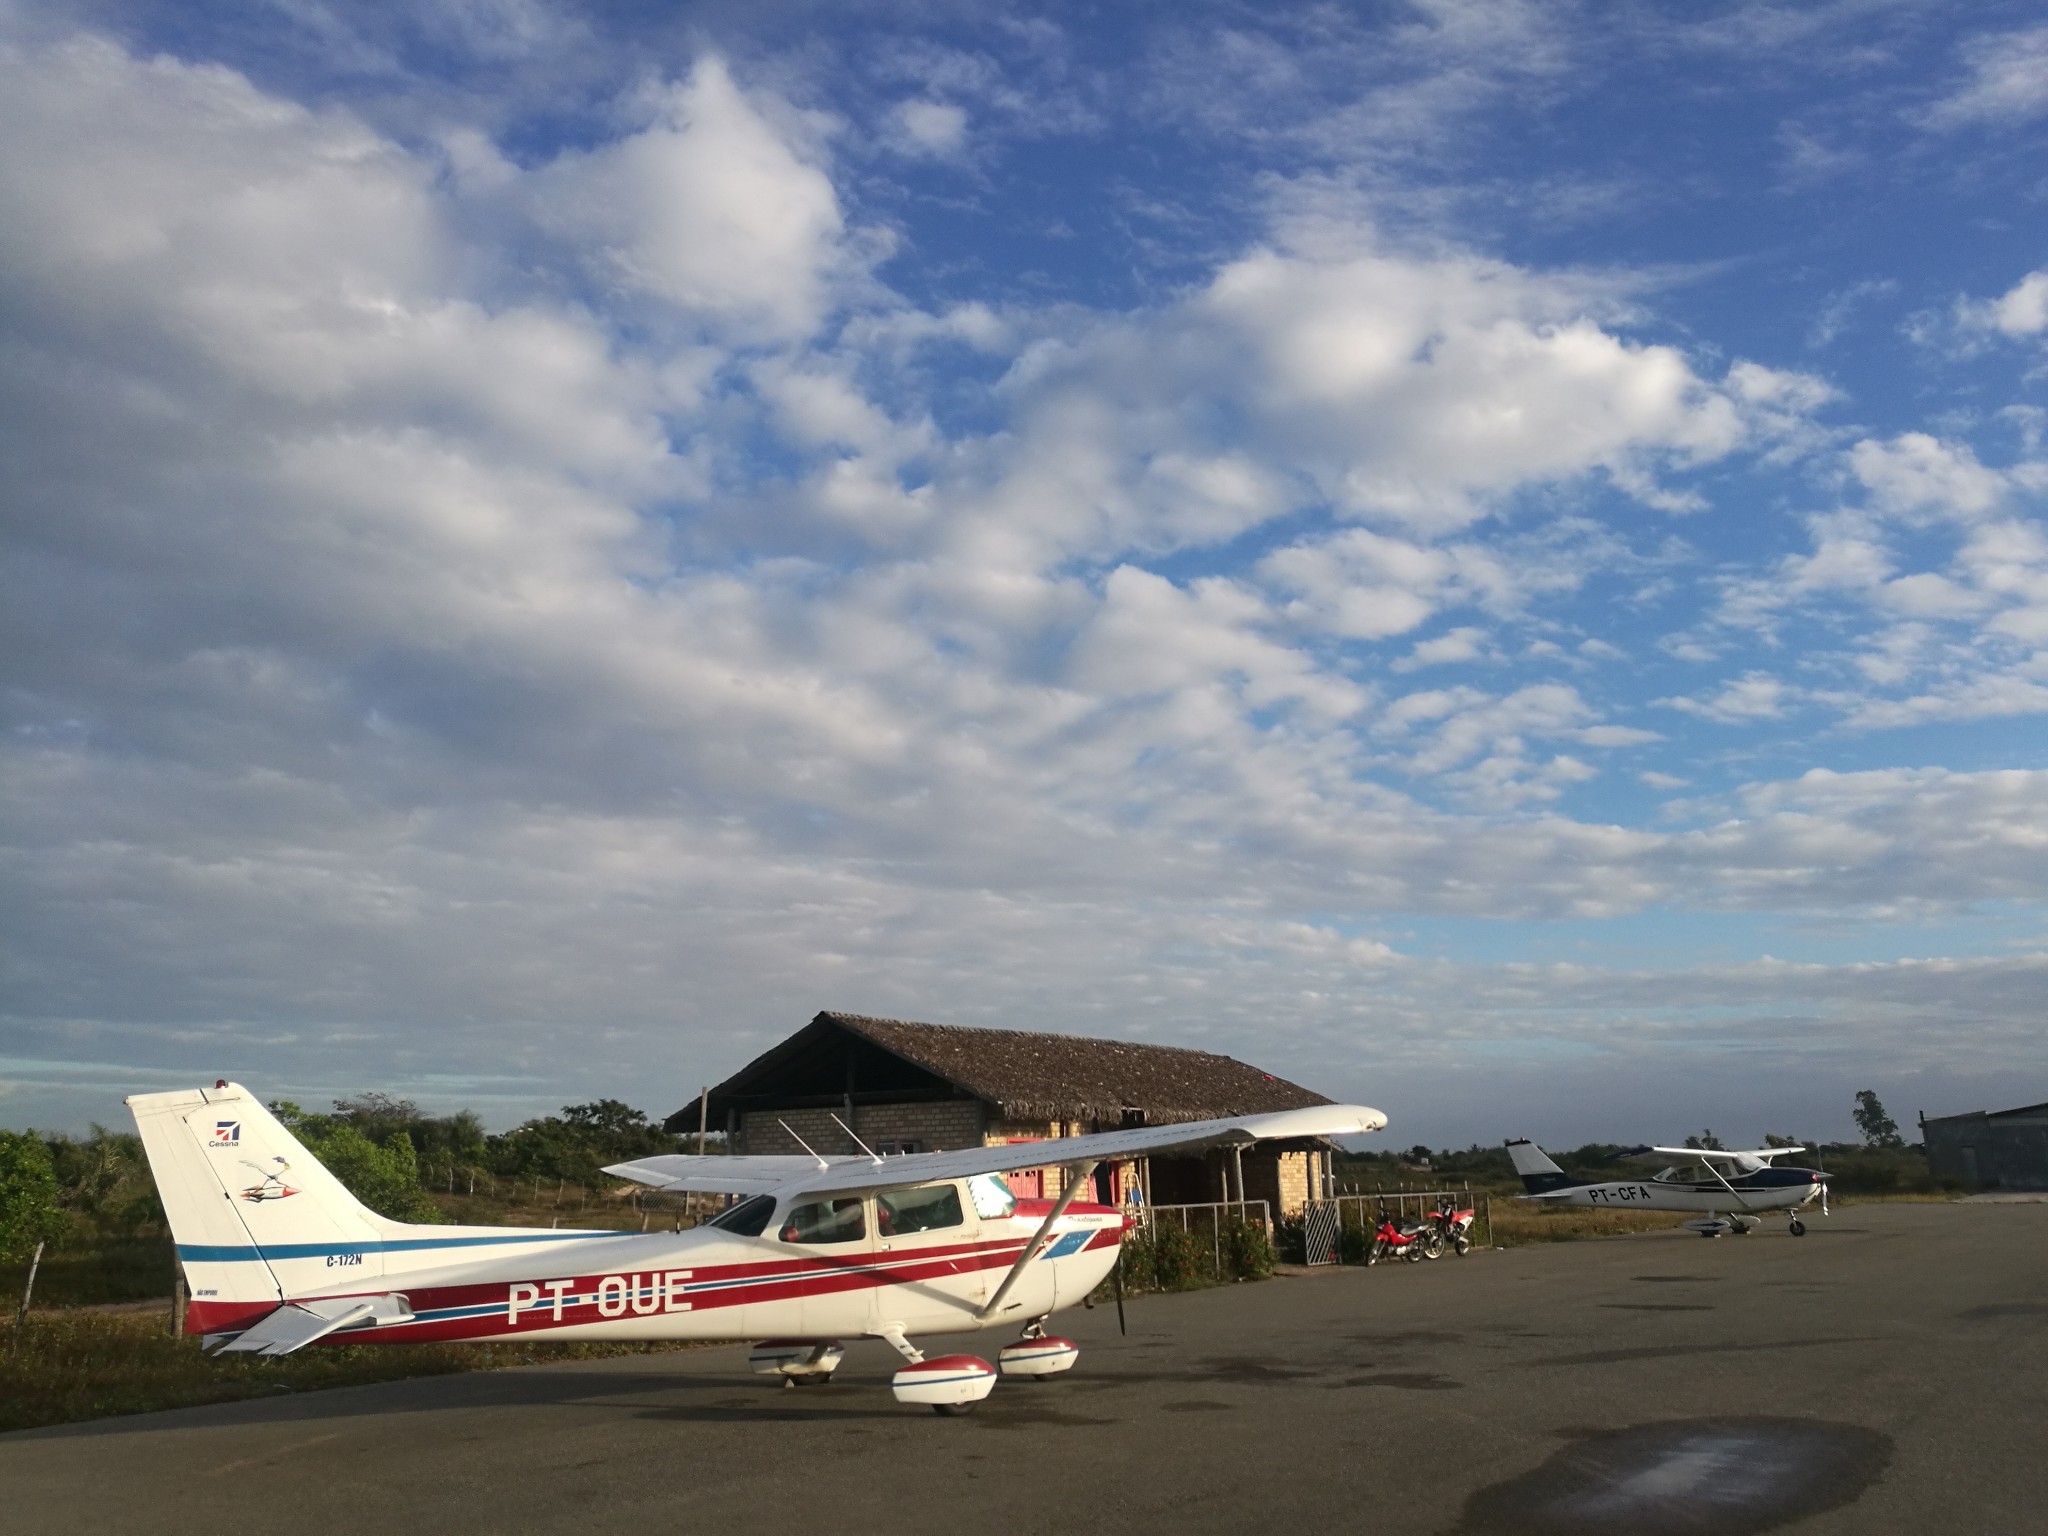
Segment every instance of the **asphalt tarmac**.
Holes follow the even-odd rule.
[[[1969,1536],[2048,1532],[2048,1205],[1894,1205],[1842,1207],[1795,1240],[1775,1221],[1747,1238],[1657,1234],[1295,1277],[1131,1304],[1126,1338],[1111,1308],[1061,1314],[1056,1326],[1083,1345],[1072,1375],[1049,1383],[1005,1382],[968,1417],[895,1405],[885,1385],[896,1358],[880,1343],[855,1344],[832,1386],[784,1391],[751,1376],[738,1348],[435,1378],[0,1436],[0,1528],[14,1536],[42,1533],[637,1532],[948,1533],[1396,1531],[1732,1536],[1751,1531]]]

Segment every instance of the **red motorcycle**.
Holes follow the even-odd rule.
[[[1366,1262],[1370,1265],[1399,1258],[1413,1261],[1440,1256],[1443,1250],[1443,1239],[1434,1226],[1428,1222],[1396,1223],[1383,1204],[1379,1211],[1379,1224]]]
[[[1472,1246],[1470,1232],[1475,1216],[1475,1209],[1457,1207],[1454,1197],[1445,1194],[1430,1217],[1439,1239],[1440,1247],[1447,1246],[1462,1257]]]

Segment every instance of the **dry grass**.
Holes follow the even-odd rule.
[[[1606,1237],[1677,1228],[1690,1217],[1689,1213],[1594,1209],[1495,1199],[1491,1207],[1494,1245],[1505,1247]]]
[[[573,1358],[590,1358],[698,1347],[686,1344],[527,1343],[519,1346],[450,1344],[400,1346],[318,1345],[284,1357],[204,1356],[196,1339],[170,1337],[164,1311],[55,1310],[32,1312],[16,1354],[11,1317],[0,1321],[0,1431],[327,1388]]]

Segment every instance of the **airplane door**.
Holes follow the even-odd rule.
[[[957,1182],[879,1192],[875,1197],[878,1261],[885,1277],[876,1290],[876,1322],[929,1327],[963,1323],[987,1299],[989,1279],[978,1252],[981,1235],[980,1220]]]

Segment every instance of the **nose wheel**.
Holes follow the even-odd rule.
[[[1788,1229],[1791,1236],[1798,1237],[1805,1235],[1806,1229],[1804,1222],[1800,1218],[1795,1217],[1790,1220]]]

